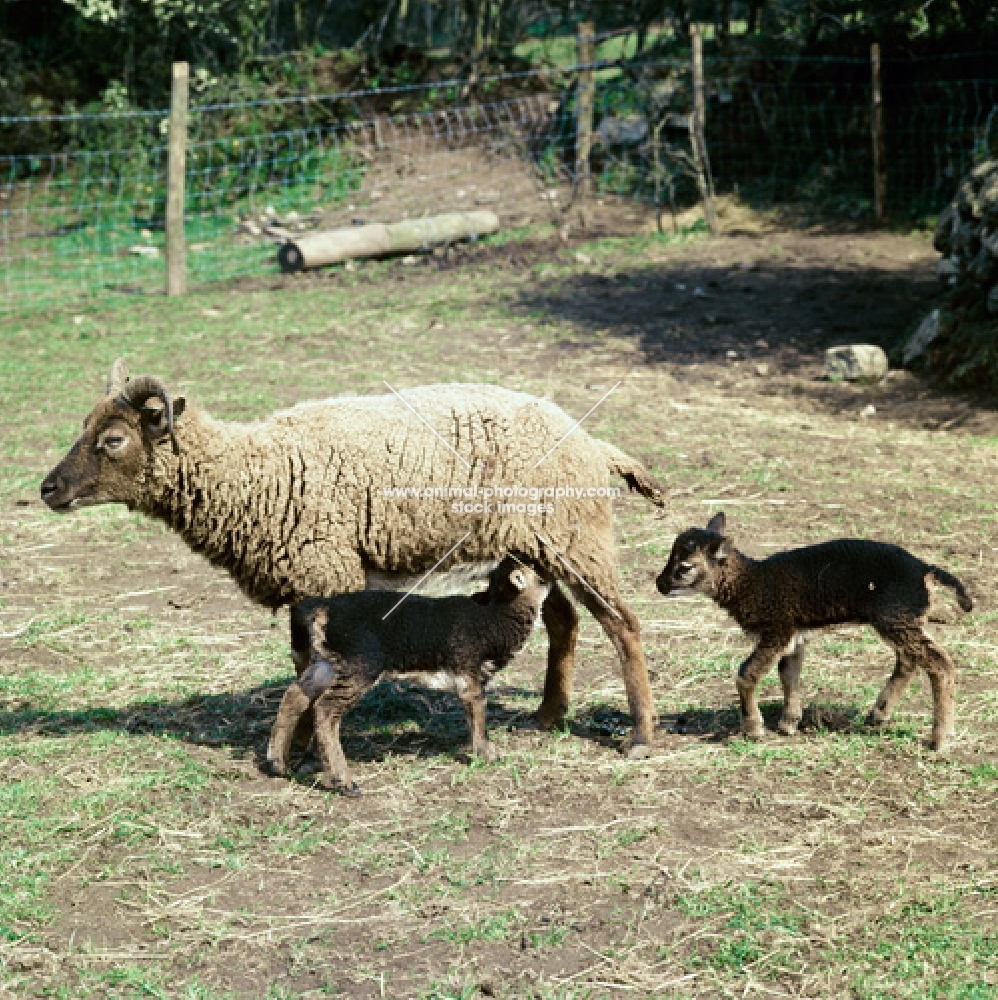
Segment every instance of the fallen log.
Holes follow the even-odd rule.
[[[499,228],[498,216],[490,210],[452,213],[389,224],[379,223],[308,234],[282,244],[278,252],[278,264],[286,274],[343,262],[351,259],[377,257],[401,253],[411,253],[458,240],[474,238],[496,232]]]

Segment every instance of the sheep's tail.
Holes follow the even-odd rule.
[[[973,601],[968,595],[962,582],[951,574],[937,566],[930,566],[929,575],[933,577],[938,583],[951,589],[955,592],[957,602],[963,611],[970,612],[973,608]]]
[[[638,492],[658,506],[665,507],[664,489],[649,473],[642,464],[614,446],[604,442],[600,442],[606,453],[608,469],[623,478],[630,489]]]

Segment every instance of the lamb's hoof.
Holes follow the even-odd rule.
[[[646,742],[632,742],[626,751],[626,756],[628,760],[642,760],[651,757],[654,751],[654,746]]]
[[[284,763],[278,760],[268,758],[265,762],[263,768],[264,772],[272,777],[283,778],[287,776],[287,771]]]
[[[758,742],[764,740],[765,736],[765,729],[762,725],[757,727],[743,727],[742,734],[745,739],[754,742]]]
[[[949,732],[942,734],[934,734],[929,742],[929,747],[934,751],[940,753],[946,752],[949,748],[953,733]]]
[[[357,797],[361,795],[361,790],[357,784],[353,781],[345,782],[339,779],[323,775],[318,780],[318,785],[326,790],[336,794],[348,797]]]
[[[782,720],[782,718],[777,726],[778,732],[786,736],[797,736],[799,721]]]

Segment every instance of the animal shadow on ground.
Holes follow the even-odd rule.
[[[608,338],[637,344],[647,362],[679,369],[709,365],[712,379],[724,367],[731,378],[754,377],[755,393],[780,395],[790,392],[826,412],[838,414],[856,411],[858,394],[890,409],[891,417],[924,427],[982,418],[990,427],[995,418],[993,397],[970,397],[933,387],[924,380],[896,376],[876,386],[842,386],[824,379],[824,351],[831,346],[862,341],[896,352],[916,322],[930,310],[938,285],[924,262],[892,267],[845,261],[833,241],[786,234],[781,238],[783,257],[754,259],[750,267],[716,262],[709,248],[692,246],[685,258],[661,267],[640,267],[626,272],[578,274],[525,292],[519,306],[527,312],[549,314],[591,335],[603,348]],[[740,250],[749,257],[759,257],[766,248],[744,240]],[[590,350],[588,344],[565,344],[565,350]],[[764,379],[754,376],[754,365],[763,365]]]
[[[266,744],[286,685],[262,685],[241,692],[190,696],[183,700],[145,700],[120,707],[55,710],[37,709],[28,702],[0,704],[0,735],[20,733],[54,736],[113,730],[139,735],[169,736],[198,746],[230,748],[240,757],[264,763]],[[388,754],[426,756],[466,754],[469,737],[464,712],[457,698],[403,683],[383,682],[372,689],[344,719],[342,736],[345,751],[353,762],[382,761]],[[526,713],[509,707],[503,699],[536,699],[536,691],[503,685],[489,692],[488,719],[490,729],[513,727]]]

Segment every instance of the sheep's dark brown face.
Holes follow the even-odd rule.
[[[133,393],[134,401],[128,400],[127,377],[122,364],[116,362],[107,396],[100,400],[84,421],[83,432],[65,457],[46,477],[41,486],[41,499],[54,511],[69,511],[85,506],[107,503],[137,504],[154,449],[171,445],[172,418],[183,412],[183,400],[169,401],[172,412],[168,430],[165,404],[161,399],[143,398]],[[135,385],[142,385],[148,390],[148,381],[136,380]]]

